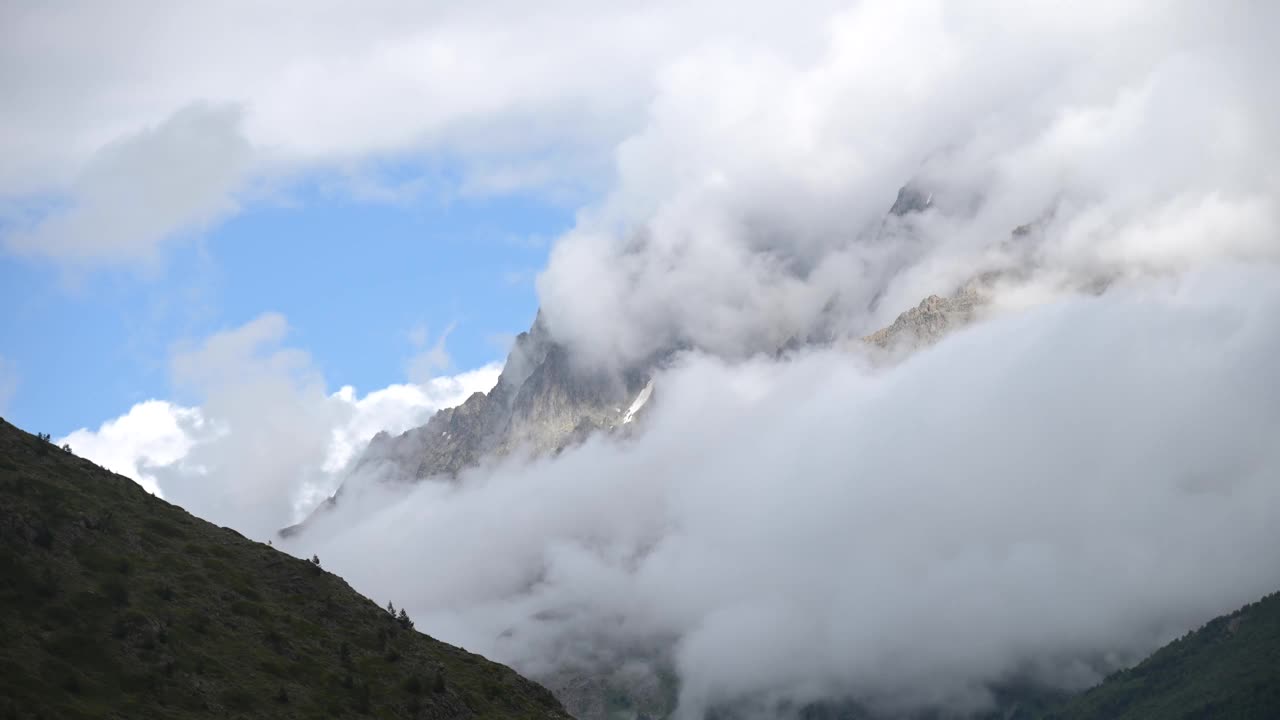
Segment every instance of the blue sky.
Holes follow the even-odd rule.
[[[172,348],[245,323],[267,311],[282,312],[290,326],[289,344],[309,351],[331,390],[350,384],[362,393],[406,380],[406,363],[419,351],[410,337],[425,330],[430,346],[450,327],[445,347],[452,363],[440,372],[461,371],[502,359],[505,339],[527,328],[537,308],[534,275],[545,263],[551,240],[572,224],[572,209],[531,194],[443,199],[427,195],[396,203],[371,203],[333,196],[302,184],[290,191],[288,202],[261,203],[162,253],[157,266],[69,271],[47,261],[8,254],[0,256],[0,301],[8,310],[0,316],[0,353],[17,379],[4,416],[24,428],[59,435],[113,418],[137,402],[158,397],[195,403],[169,384],[168,361]]]

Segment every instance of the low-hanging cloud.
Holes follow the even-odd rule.
[[[818,349],[788,359],[730,363],[693,353],[659,378],[660,395],[641,436],[625,443],[601,438],[552,459],[474,471],[457,485],[425,482],[374,516],[331,514],[293,549],[315,553],[365,593],[407,607],[427,631],[545,678],[566,666],[608,673],[608,663],[657,638],[673,639],[684,717],[696,718],[707,706],[753,697],[805,699],[851,696],[880,708],[981,708],[992,684],[1020,679],[1075,689],[1208,618],[1273,590],[1280,582],[1272,551],[1280,540],[1277,432],[1280,428],[1280,384],[1273,360],[1280,347],[1280,272],[1236,269],[1057,302],[969,328],[889,369],[878,369],[862,354]]]

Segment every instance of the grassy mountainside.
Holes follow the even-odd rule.
[[[1192,718],[1280,719],[1280,593],[1275,593],[1226,616],[1221,617],[1161,649],[1135,667],[1113,674],[1098,686],[1074,698],[1064,709],[1048,716],[1056,720],[1112,719],[1129,720]]]
[[[418,633],[323,569],[204,521],[145,492],[132,482],[0,421],[0,718],[315,718],[338,717],[415,718],[568,718],[552,694],[509,669]]]

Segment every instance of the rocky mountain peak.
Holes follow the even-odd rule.
[[[892,324],[861,338],[866,342],[885,349],[890,349],[907,345],[915,347],[934,343],[947,333],[974,320],[976,312],[987,301],[974,285],[969,284],[950,296],[929,295],[915,307],[900,314]]]
[[[637,419],[652,392],[651,375],[653,365],[617,373],[584,368],[573,362],[569,349],[551,337],[539,312],[530,329],[516,338],[497,383],[488,393],[476,392],[460,405],[438,411],[425,424],[394,436],[382,431],[376,435],[355,462],[344,485],[317,512],[332,509],[351,481],[400,482],[437,478],[451,480],[468,467],[521,450],[537,454],[555,453],[600,431],[610,432]],[[281,531],[286,537],[301,531],[309,520]]]

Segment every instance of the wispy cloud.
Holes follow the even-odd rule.
[[[412,383],[427,383],[439,373],[451,369],[453,361],[446,348],[448,338],[455,328],[457,323],[450,323],[429,346],[430,338],[426,327],[421,325],[414,327],[408,334],[410,342],[417,352],[406,364],[406,374]]]
[[[49,258],[77,269],[102,265],[155,266],[164,243],[179,235],[197,232],[239,210],[235,194],[245,184],[253,153],[240,131],[241,114],[237,108],[193,105],[177,111],[157,124],[105,145],[90,156],[69,187],[67,204],[6,233],[3,244],[14,253]]]

